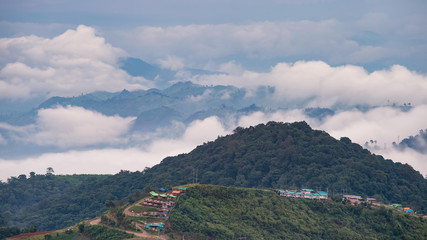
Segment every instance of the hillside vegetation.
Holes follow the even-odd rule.
[[[186,194],[180,197],[175,208],[171,213],[170,219],[173,229],[184,235],[186,239],[236,239],[244,237],[248,239],[385,239],[427,239],[427,221],[420,217],[411,216],[383,207],[369,207],[345,205],[340,202],[299,199],[280,197],[273,192],[256,189],[245,189],[221,186],[199,185],[188,189]]]
[[[61,203],[57,201],[56,205],[52,205],[51,199],[60,199],[68,193],[76,189],[81,189],[83,184],[90,182],[96,182],[104,180],[112,176],[106,175],[55,175],[51,174],[45,175],[37,175],[31,172],[31,176],[27,178],[24,174],[17,177],[10,178],[7,183],[0,183],[0,226],[13,226],[21,228],[26,228],[32,225],[38,226],[39,230],[54,229],[62,222],[61,226],[66,226],[87,216],[80,213],[70,217],[71,209],[78,209],[74,212],[79,212],[81,206],[73,204],[69,201],[73,199],[70,195],[68,200],[63,199],[62,203],[64,207],[60,208],[56,207]],[[34,209],[42,209],[47,207],[50,208],[53,214],[46,214],[46,219],[43,223],[38,219],[44,219],[44,212],[39,212],[35,213]],[[99,211],[98,203],[92,214],[96,213],[95,209]],[[31,212],[31,216],[27,215]]]
[[[411,206],[419,211],[425,211],[427,206],[427,181],[422,175],[407,164],[396,163],[371,153],[346,137],[336,140],[324,131],[314,130],[305,122],[287,123],[270,122],[245,129],[238,127],[232,135],[221,137],[212,142],[199,146],[190,153],[164,159],[161,163],[148,170],[145,175],[153,186],[186,180],[191,183],[194,169],[198,170],[198,182],[208,184],[248,187],[267,188],[315,188],[328,189],[331,195],[344,192],[369,196],[374,196],[387,202],[396,202]]]
[[[388,203],[395,202],[410,207],[419,213],[426,213],[427,201],[427,181],[422,175],[407,164],[395,163],[373,154],[344,137],[339,140],[335,139],[325,132],[311,129],[305,122],[287,123],[271,122],[248,128],[237,128],[232,135],[220,137],[216,140],[199,146],[190,153],[164,159],[160,164],[140,172],[122,171],[115,175],[103,178],[94,178],[68,188],[57,194],[34,193],[38,198],[15,215],[7,212],[9,202],[1,201],[0,206],[4,221],[9,226],[18,225],[24,227],[35,225],[41,230],[59,229],[73,224],[83,219],[95,217],[106,210],[105,203],[109,200],[119,200],[131,198],[136,191],[143,192],[147,186],[158,187],[188,183],[192,183],[196,172],[198,183],[268,189],[277,188],[319,188],[329,191],[330,195],[336,195],[343,192],[365,196],[375,197]],[[16,183],[23,182],[19,192],[24,193],[31,188],[30,179],[17,179]],[[1,185],[2,189],[10,189],[11,183]]]

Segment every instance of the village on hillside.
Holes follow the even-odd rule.
[[[277,193],[282,197],[298,198],[314,200],[328,200],[328,192],[322,191],[318,191],[311,189],[305,188],[298,190],[276,190]],[[364,204],[379,205],[385,205],[377,201],[377,199],[369,197],[365,198],[361,196],[357,195],[350,195],[342,194],[342,201],[350,203],[352,205]],[[386,205],[400,211],[402,211],[408,214],[413,214],[415,213],[412,208],[408,207],[403,207],[401,204],[393,203],[394,204]]]
[[[149,192],[149,197],[143,199],[126,208],[124,212],[125,215],[137,217],[148,217],[140,219],[145,222],[145,229],[154,232],[158,232],[165,226],[164,222],[168,219],[168,215],[175,205],[175,201],[177,197],[186,192],[186,187],[179,187],[175,189],[169,188],[168,189],[160,188],[157,192],[153,191]]]

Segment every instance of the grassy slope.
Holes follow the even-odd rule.
[[[181,196],[175,209],[171,212],[170,221],[175,230],[189,236],[199,239],[213,238],[218,239],[233,239],[243,236],[253,239],[427,239],[427,221],[419,217],[409,216],[385,207],[377,207],[370,209],[360,206],[351,206],[331,201],[324,202],[280,197],[274,192],[254,189],[247,189],[207,185],[199,185],[189,189],[185,195]]]

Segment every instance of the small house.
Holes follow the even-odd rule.
[[[177,190],[173,190],[172,193],[172,195],[179,196],[181,193],[181,191]]]
[[[150,191],[150,197],[153,198],[160,198],[160,195],[159,194],[152,191],[151,193]]]
[[[147,223],[146,225],[146,229],[154,231],[158,231],[162,228],[163,228],[164,225],[161,223]]]
[[[317,193],[319,194],[319,198],[317,199],[323,200],[327,200],[328,198],[328,193],[323,191],[318,191]]]
[[[301,189],[301,192],[304,193],[311,193],[315,191],[312,189]]]
[[[286,192],[286,197],[294,197],[295,192],[291,191],[287,191],[289,192]]]
[[[313,198],[313,194],[309,192],[305,193],[304,192],[303,198],[308,199],[312,199]]]
[[[349,200],[352,205],[357,204],[359,204],[361,202],[362,198],[361,196],[355,195],[343,195],[343,199]]]
[[[176,196],[174,195],[167,195],[167,200],[172,200],[176,198]]]

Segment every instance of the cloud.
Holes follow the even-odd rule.
[[[231,85],[244,88],[255,89],[260,86],[270,86],[275,87],[274,98],[278,101],[285,102],[289,106],[303,105],[311,107],[324,107],[366,105],[371,106],[385,105],[393,103],[401,104],[405,103],[420,104],[427,103],[427,95],[423,93],[427,91],[427,76],[409,70],[402,66],[396,65],[386,70],[381,70],[369,73],[362,68],[357,66],[349,65],[333,67],[321,61],[299,61],[293,64],[285,63],[278,63],[276,66],[272,67],[270,72],[264,73],[249,71],[238,72],[235,74],[223,74],[193,77],[193,81],[204,85]]]
[[[385,107],[375,108],[366,112],[358,111],[346,111],[338,113],[325,119],[318,127],[321,129],[326,131],[336,138],[339,138],[345,136],[350,137],[353,141],[363,145],[366,141],[373,140],[377,140],[378,147],[381,149],[387,148],[387,149],[391,148],[393,142],[397,142],[399,137],[403,138],[409,136],[416,134],[420,129],[424,129],[426,123],[424,119],[427,119],[427,104],[423,104],[415,107],[407,112],[402,112],[399,108]]]
[[[187,64],[200,66],[200,62],[220,61],[224,59],[232,59],[240,61],[252,60],[261,61],[271,59],[306,59],[311,60],[320,59],[332,64],[367,64],[377,62],[385,62],[391,58],[398,59],[403,59],[416,52],[408,52],[408,47],[425,52],[425,46],[416,42],[409,44],[407,39],[396,35],[396,25],[406,29],[408,28],[404,23],[393,21],[394,25],[390,24],[389,17],[386,13],[376,12],[367,14],[357,21],[345,22],[333,18],[315,21],[311,20],[289,21],[270,21],[254,22],[246,24],[201,24],[179,25],[163,27],[155,26],[143,26],[130,33],[121,33],[121,38],[133,40],[127,42],[126,48],[138,55],[150,59],[161,59],[169,55],[177,56]],[[418,30],[409,31],[408,35],[416,39],[422,38],[426,34]],[[419,24],[412,21],[414,26],[410,29],[420,29]],[[372,26],[372,19],[378,19],[377,25]]]
[[[122,169],[131,171],[142,170],[146,167],[150,167],[158,163],[167,156],[172,156],[188,152],[205,142],[212,141],[219,136],[231,133],[223,127],[218,118],[214,117],[210,117],[203,120],[197,120],[193,122],[187,127],[182,135],[176,138],[171,138],[165,137],[154,141],[147,146],[121,149],[113,148],[97,149],[81,151],[67,151],[59,153],[46,153],[36,157],[31,157],[19,160],[14,160],[0,159],[0,179],[5,180],[11,176],[17,176],[21,174],[27,174],[32,171],[43,174],[47,167],[52,167],[56,174],[71,174],[75,173],[86,174],[117,173]],[[97,113],[83,113],[90,116],[80,118],[80,120],[94,119],[99,117],[93,116]],[[59,134],[57,141],[65,141],[66,135],[63,130]],[[77,140],[78,135],[86,135],[82,133],[70,137]],[[48,132],[57,128],[53,126]],[[117,121],[109,119],[110,123]],[[72,127],[76,127],[73,120]],[[88,130],[93,132],[94,130]]]
[[[246,127],[254,126],[261,123],[266,123],[270,121],[283,122],[291,122],[308,120],[310,122],[314,122],[315,120],[314,119],[310,119],[304,114],[302,110],[294,109],[296,110],[291,110],[287,111],[281,110],[270,113],[256,112],[249,115],[243,116],[238,119],[238,126],[244,127],[248,128]]]
[[[143,55],[155,57],[171,54],[182,57],[187,56],[186,59],[202,59],[219,58],[244,53],[247,57],[256,58],[264,58],[292,56],[296,53],[303,54],[311,52],[316,54],[323,50],[319,46],[332,44],[332,42],[327,43],[321,41],[329,41],[325,38],[328,34],[330,38],[334,38],[334,30],[337,26],[337,22],[333,20],[328,20],[317,22],[308,21],[294,22],[261,22],[244,25],[223,24],[215,25],[182,25],[166,27],[158,27],[146,26],[142,27],[137,30],[137,38],[139,43],[145,46],[150,46],[141,50]],[[310,38],[304,38],[307,34]],[[312,42],[314,39],[320,40]],[[310,40],[311,44],[305,44],[309,42]]]
[[[184,66],[183,60],[182,59],[175,56],[169,56],[165,59],[158,60],[162,68],[165,68],[170,69],[175,71],[176,70],[182,69]]]
[[[387,159],[391,159],[395,162],[407,163],[407,164],[411,165],[414,169],[418,171],[425,177],[427,176],[427,154],[423,154],[415,151],[416,150],[410,149],[406,149],[402,151],[391,148],[387,148],[389,149],[380,149],[376,151],[376,153],[381,155],[385,158]]]
[[[46,173],[46,168],[51,167],[55,170],[55,174],[113,174],[118,172],[122,169],[131,171],[142,170],[146,167],[150,167],[159,162],[160,155],[150,154],[136,148],[130,148],[128,149],[96,149],[84,151],[69,151],[58,153],[46,153],[36,157],[31,157],[19,160],[10,160],[0,159],[0,180],[4,181],[11,176],[17,176],[21,174],[27,174],[33,171],[40,175]]]
[[[132,77],[118,68],[116,63],[120,57],[126,56],[125,52],[106,43],[104,38],[97,36],[93,28],[81,25],[75,30],[68,30],[64,33],[51,39],[39,37],[33,35],[14,38],[0,38],[0,87],[0,98],[28,98],[38,96],[53,96],[57,95],[66,96],[72,96],[84,93],[102,90],[107,91],[118,91],[125,88],[130,90],[145,89],[153,84],[141,77]]]
[[[100,144],[119,144],[127,143],[128,139],[126,135],[130,127],[132,122],[136,118],[132,117],[123,118],[119,116],[107,116],[79,107],[66,106],[68,107],[57,106],[56,108],[48,109],[39,109],[35,124],[20,127],[8,125],[4,123],[0,123],[0,128],[10,131],[14,139],[20,142],[25,142],[34,143],[41,146],[53,146],[62,148],[79,147],[85,147]]]
[[[230,121],[235,123],[224,124],[216,117],[210,117],[203,120],[197,120],[188,125],[180,135],[175,137],[166,136],[153,140],[150,144],[124,148],[109,148],[77,151],[73,150],[59,153],[46,153],[40,156],[27,158],[19,160],[12,160],[0,159],[0,179],[5,179],[10,176],[35,171],[42,174],[47,167],[54,167],[56,174],[89,173],[116,173],[122,169],[134,171],[153,166],[166,157],[189,152],[199,145],[214,140],[219,136],[230,134],[235,127],[240,126],[247,127],[270,121],[292,122],[305,120],[315,129],[325,130],[337,139],[344,136],[349,137],[354,142],[361,144],[370,139],[376,139],[380,148],[370,150],[398,162],[407,163],[423,174],[427,174],[427,170],[425,160],[427,156],[410,150],[403,152],[396,151],[391,146],[391,142],[396,140],[397,136],[409,136],[425,128],[423,120],[427,118],[427,105],[418,106],[407,112],[402,112],[398,109],[387,107],[376,108],[367,112],[353,111],[342,112],[321,121],[306,116],[302,110],[284,110],[268,113],[256,112]],[[60,132],[56,141],[64,141],[65,133]],[[53,126],[44,132],[52,132],[57,127]],[[77,139],[77,133],[70,138]],[[386,150],[382,147],[386,142]],[[83,117],[82,120],[91,117]],[[91,115],[96,113],[85,113]]]

